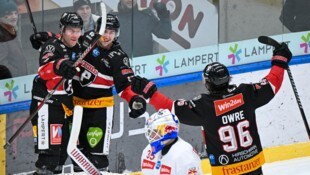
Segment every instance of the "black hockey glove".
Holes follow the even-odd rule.
[[[160,19],[164,18],[168,18],[170,15],[170,13],[167,9],[166,5],[164,3],[160,2],[156,2],[153,4],[155,11],[156,9],[157,14]]]
[[[53,34],[49,32],[39,32],[35,34],[33,34],[31,35],[29,39],[30,39],[31,44],[34,49],[38,50],[41,46],[44,43],[49,39],[53,37]]]
[[[292,57],[292,54],[287,45],[288,44],[282,43],[280,47],[279,48],[275,48],[274,52],[273,50],[273,55],[271,63],[273,64],[271,65],[276,65],[281,67],[285,69],[289,68],[288,67],[288,64],[290,61]]]
[[[131,111],[129,113],[129,117],[132,118],[136,118],[140,116],[146,112],[146,103],[145,99],[144,99],[141,97],[137,95],[136,95],[132,97],[129,103],[129,107]]]
[[[157,90],[157,89],[156,85],[152,82],[146,79],[139,76],[136,76],[131,78],[132,90],[134,92],[141,95],[146,99],[150,98]]]
[[[66,79],[72,79],[77,72],[76,68],[72,65],[74,64],[72,61],[64,59],[62,59],[58,60],[58,61],[54,63],[54,70],[56,74],[60,75]]]

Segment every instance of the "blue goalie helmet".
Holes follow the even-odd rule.
[[[170,140],[178,137],[179,125],[179,121],[177,117],[168,110],[166,109],[161,109],[156,113],[155,113],[148,118],[146,122],[146,130],[145,134],[152,148],[152,153],[153,155],[162,150],[167,142]]]

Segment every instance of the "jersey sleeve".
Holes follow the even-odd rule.
[[[177,115],[181,123],[182,123],[195,126],[200,126],[202,125],[202,121],[200,117],[199,118],[199,114],[201,110],[198,110],[197,106],[199,103],[199,107],[200,105],[199,99],[197,100],[183,100],[181,99],[174,101],[163,94],[157,91],[153,94],[153,95],[150,100],[150,104],[153,105],[156,110],[163,109],[167,109],[169,110],[176,115]],[[202,109],[204,108],[199,108]]]
[[[123,91],[130,85],[129,78],[129,77],[134,75],[133,71],[130,66],[130,62],[128,57],[127,54],[124,53],[120,47],[114,49],[108,54],[109,60],[111,67],[114,83],[117,93],[119,93]]]
[[[279,90],[282,84],[284,75],[284,69],[280,67],[275,65],[274,67],[273,65],[268,75],[262,79],[259,83],[255,83],[252,88],[254,93],[254,97],[253,102],[255,108],[257,108],[262,106],[268,103],[275,95]]]

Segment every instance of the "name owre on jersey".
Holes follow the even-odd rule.
[[[222,100],[218,100],[214,102],[215,106],[216,117],[217,116],[218,116],[234,109],[244,104],[244,102],[242,94],[238,94],[233,96]],[[222,116],[222,120],[223,124],[233,123],[234,122],[239,121],[244,119],[243,109],[241,111],[226,115],[224,115]]]
[[[212,174],[232,175],[243,174],[254,170],[261,166],[265,162],[263,153],[259,151],[256,145],[253,145],[247,149],[237,152],[231,154],[234,163],[229,165],[221,164],[224,166],[212,166]],[[238,94],[231,97],[220,100],[215,101],[214,104],[215,108],[216,116],[221,116],[222,123],[225,124],[233,123],[238,121],[245,120],[244,115],[244,111],[242,110],[232,113],[226,115],[222,115],[243,105],[244,103],[243,94]],[[248,138],[250,142],[252,143],[251,139]]]

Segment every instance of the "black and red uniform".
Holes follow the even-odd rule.
[[[73,109],[73,105],[72,100],[73,96],[72,85],[72,78],[71,80],[67,80],[54,92],[52,97],[47,101],[31,121],[33,126],[35,147],[35,152],[39,154],[39,157],[36,163],[36,167],[41,168],[46,168],[52,172],[56,166],[60,164],[64,164],[67,156],[66,151],[66,146],[69,136],[69,126],[67,117],[72,115],[71,111],[66,109]],[[44,44],[40,53],[39,68],[38,74],[33,81],[32,98],[30,109],[30,113],[33,113],[38,107],[38,105],[44,98],[55,86],[62,78],[62,77],[55,73],[54,66],[58,66],[63,60],[67,60],[76,61],[81,52],[82,47],[78,44],[70,48],[63,44],[61,40],[55,38],[51,38]]]
[[[74,99],[73,101],[75,105],[79,105],[83,106],[83,117],[78,146],[81,150],[93,163],[98,169],[107,167],[109,163],[106,155],[108,155],[112,131],[114,104],[114,99],[112,89],[114,85],[119,96],[129,102],[136,94],[131,91],[130,84],[128,80],[128,77],[133,75],[133,71],[130,67],[129,59],[126,54],[122,49],[117,41],[114,41],[112,46],[108,51],[96,45],[79,64],[80,72],[73,78]],[[93,31],[83,36],[85,40],[82,45],[87,47],[88,43],[91,43],[88,40],[93,38],[95,34]]]
[[[282,83],[285,69],[278,66],[272,66],[271,70],[267,76],[258,83],[252,84],[242,84],[234,88],[229,92],[221,94],[202,94],[191,100],[179,100],[173,101],[157,91],[151,97],[150,102],[157,110],[161,108],[165,109],[169,109],[177,115],[181,123],[197,126],[203,126],[205,134],[208,153],[213,175],[227,175],[246,174],[252,171],[251,175],[262,174],[261,167],[265,161],[257,128],[255,110],[256,109],[266,104],[273,98],[280,88]]]

